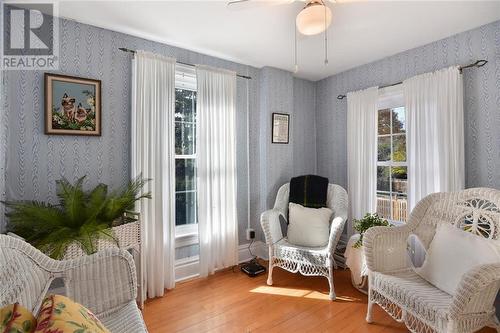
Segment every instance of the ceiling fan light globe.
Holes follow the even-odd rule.
[[[315,35],[325,31],[325,8],[326,10],[326,28],[328,28],[332,21],[332,14],[330,8],[320,3],[314,2],[309,4],[297,15],[296,20],[296,25],[299,32],[304,35]]]

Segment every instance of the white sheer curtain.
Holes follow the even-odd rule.
[[[351,92],[347,94],[347,154],[348,179],[348,189],[350,212],[350,222],[348,225],[348,235],[353,235],[352,222],[353,219],[360,219],[367,213],[376,213],[376,194],[377,174],[376,170],[377,154],[377,117],[378,87],[373,87],[361,91]]]
[[[413,77],[403,82],[408,130],[407,142],[408,168],[408,189],[409,211],[426,195],[436,192],[460,190],[464,188],[464,141],[463,86],[462,77],[457,66],[441,70]]]
[[[136,177],[140,175],[151,180],[145,188],[152,192],[152,200],[142,200],[137,207],[141,215],[143,230],[143,257],[145,261],[144,281],[146,285],[142,289],[147,291],[147,296],[151,298],[164,295],[164,288],[173,288],[175,284],[174,264],[175,260],[175,179],[174,122],[175,100],[175,59],[165,57],[138,50],[133,61],[132,110],[132,146],[131,150],[132,160],[132,176]]]
[[[236,196],[235,106],[236,90],[236,73],[202,66],[197,66],[197,168],[198,190],[198,213],[200,253],[200,276],[206,276],[213,273],[217,270],[237,263],[237,229]]]

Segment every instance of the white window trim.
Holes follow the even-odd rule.
[[[404,106],[405,102],[404,99],[402,83],[397,85],[379,89],[378,110],[397,107],[400,106]]]
[[[181,64],[177,63],[176,65],[175,84],[175,88],[195,91],[197,90],[196,71],[194,67]]]
[[[405,107],[404,99],[402,83],[397,85],[388,87],[379,90],[379,96],[377,112],[380,110],[401,107]],[[398,167],[408,167],[408,159],[404,162],[382,161],[377,161],[376,166]],[[377,134],[377,141],[379,137],[391,137],[391,153],[392,151],[392,141],[394,136],[403,135],[407,136],[407,130],[406,133],[400,133],[380,135]],[[392,208],[392,203],[390,206],[390,212],[391,218],[387,220],[392,224],[396,225],[400,225],[405,224],[405,222],[391,219],[393,215]],[[376,193],[385,193],[389,195],[393,194],[392,187],[392,183],[393,182],[389,181],[390,191],[381,191],[377,190]],[[391,133],[392,131],[392,116],[391,118]],[[406,153],[408,158],[408,149]],[[407,212],[408,217],[410,212]]]
[[[196,91],[197,90],[196,75],[196,71],[194,67],[176,63],[175,86],[176,89],[180,89]],[[191,245],[198,244],[198,223],[194,224],[188,224],[176,226],[175,230],[176,248],[183,247]],[[191,155],[176,155],[175,159],[196,159],[196,153]]]

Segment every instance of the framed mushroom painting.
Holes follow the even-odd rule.
[[[99,80],[62,75],[57,74],[45,73],[45,134],[74,135],[101,136],[101,81]]]

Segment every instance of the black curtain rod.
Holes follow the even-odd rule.
[[[126,52],[128,52],[134,54],[137,52],[134,50],[129,49],[125,48],[119,48],[119,50]],[[247,79],[249,80],[253,78],[251,77],[246,75],[236,74],[236,76],[242,78]],[[195,67],[195,65],[178,61],[177,62],[177,63],[188,66]]]
[[[459,69],[460,73],[462,73],[462,70],[465,69],[474,67],[477,68],[482,67],[488,63],[488,61],[483,59],[481,60],[477,60],[476,62],[466,65],[460,66]],[[399,82],[391,84],[387,85],[381,86],[378,88],[381,89],[402,84],[402,82]],[[338,100],[342,100],[347,97],[346,96],[345,94],[341,95],[338,95],[337,98]]]

